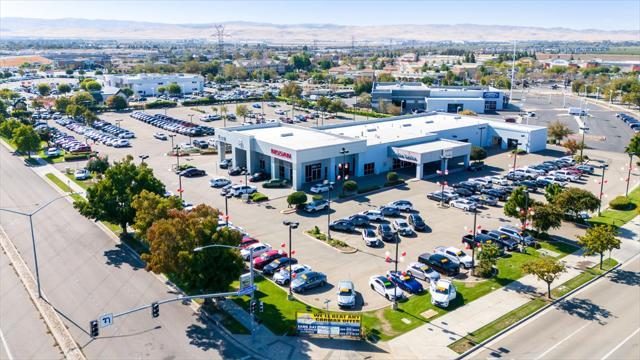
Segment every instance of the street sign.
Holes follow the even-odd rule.
[[[99,326],[102,328],[107,327],[113,324],[113,314],[111,313],[107,314],[105,314],[100,316],[99,319]]]
[[[250,286],[245,288],[240,289],[237,293],[237,296],[242,296],[247,295],[257,290],[257,286],[255,284],[254,286]]]
[[[251,275],[250,273],[240,274],[240,284],[239,288],[242,289],[246,288],[251,286]]]

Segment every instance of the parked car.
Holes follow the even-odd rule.
[[[244,249],[251,245],[259,243],[260,242],[256,239],[246,236],[241,240],[241,242],[239,246]]]
[[[218,178],[214,178],[209,181],[211,187],[218,188],[225,186],[231,183],[227,178],[223,178],[219,177]]]
[[[474,202],[470,200],[462,198],[458,199],[456,199],[449,202],[449,205],[453,207],[461,209],[465,211],[475,211],[477,208],[477,204]]]
[[[525,232],[521,231],[521,230],[511,226],[500,226],[497,231],[498,231],[509,236],[516,241],[517,241],[525,246],[537,247],[537,243],[535,239],[530,235]]]
[[[359,227],[368,227],[370,222],[369,217],[361,214],[355,214],[350,216],[349,215],[348,219],[354,226]]]
[[[257,172],[251,175],[248,180],[251,182],[256,182],[263,181],[269,178],[269,174],[259,171],[261,172]]]
[[[263,269],[268,264],[276,259],[283,257],[287,255],[287,253],[281,250],[270,250],[253,259],[253,265],[254,269],[259,270]]]
[[[90,178],[90,173],[87,169],[83,168],[81,169],[77,169],[74,173],[74,178],[77,180],[86,180]]]
[[[243,195],[249,195],[257,192],[257,188],[255,186],[249,185],[234,185],[229,192],[230,195],[235,197],[239,197]]]
[[[473,195],[474,193],[474,192],[466,188],[462,187],[456,187],[458,188],[454,188],[453,192],[458,195],[464,197],[469,197]]]
[[[303,293],[308,290],[319,287],[325,286],[327,279],[325,274],[318,272],[307,272],[295,277],[295,278],[291,283],[291,288],[293,292],[299,293]]]
[[[473,261],[472,257],[467,254],[463,251],[455,247],[449,247],[439,246],[434,249],[435,254],[442,254],[448,257],[454,261],[459,263],[463,267],[466,269],[470,269],[473,265]]]
[[[329,226],[331,230],[347,232],[350,233],[355,231],[355,227],[354,224],[350,221],[346,219],[340,219],[338,220],[332,221]]]
[[[456,298],[457,294],[456,289],[452,282],[444,279],[439,280],[431,283],[429,288],[429,292],[431,296],[431,303],[436,306],[444,308],[448,307],[452,301]]]
[[[250,246],[240,251],[241,255],[241,256],[245,261],[249,261],[251,251],[249,250],[252,249],[253,251],[253,256],[254,258],[258,257],[264,253],[271,250],[271,246],[268,244],[261,243],[257,243]]]
[[[290,281],[292,276],[290,275],[288,267],[284,267],[274,274],[273,279],[276,284],[281,285],[288,285]],[[293,277],[295,278],[304,273],[312,271],[312,270],[309,266],[302,264],[297,264],[292,266],[291,272],[293,273]]]
[[[337,291],[338,298],[337,303],[340,308],[354,308],[356,304],[356,293],[354,285],[352,281],[343,280],[338,282],[338,293]]]
[[[402,290],[411,294],[418,294],[423,293],[424,289],[421,283],[416,280],[412,275],[405,272],[403,273],[399,271],[387,271],[387,278],[393,282],[397,286]]]
[[[194,139],[192,142],[193,146],[200,149],[207,149],[209,145],[208,144],[206,141],[202,140]]]
[[[452,184],[451,186],[455,189],[460,188],[464,188],[469,190],[475,193],[480,191],[484,188],[483,187],[480,183],[468,181],[463,181],[461,182]]]
[[[262,273],[265,275],[273,275],[281,269],[290,265],[292,266],[298,263],[297,259],[284,256],[276,259],[271,262],[263,268]]]
[[[484,162],[480,161],[476,162],[472,162],[468,167],[468,171],[474,172],[481,171],[484,167]]]
[[[231,159],[225,159],[220,162],[219,167],[222,169],[227,169],[232,166],[232,162],[233,163]]]
[[[505,234],[495,230],[490,231],[485,229],[481,229],[480,234],[486,235],[493,239],[495,243],[500,245],[509,251],[513,251],[517,250],[518,246],[518,242],[514,240],[509,236]]]
[[[486,245],[493,244],[497,246],[501,255],[504,255],[505,250],[503,244],[496,242],[494,238],[486,234],[482,233],[476,233],[475,238],[473,234],[466,234],[462,236],[462,243],[467,245],[472,248],[477,248]]]
[[[369,280],[369,284],[372,290],[383,296],[388,300],[392,301],[395,300],[399,300],[405,298],[405,293],[387,278],[378,274],[377,276],[372,276]]]
[[[394,206],[384,205],[378,208],[382,215],[386,217],[396,217],[401,215],[401,213],[400,209]]]
[[[47,157],[56,157],[61,155],[60,150],[60,149],[53,147],[47,149]]]
[[[384,220],[384,217],[381,211],[377,210],[366,210],[360,213],[361,214],[368,217],[370,221],[375,221],[379,222]]]
[[[427,265],[419,262],[413,262],[408,265],[406,272],[414,277],[422,280],[427,282],[431,282],[436,281],[440,279],[440,274]]]
[[[397,235],[396,233],[391,227],[388,223],[381,223],[383,224],[379,224],[377,228],[377,232],[380,237],[382,241],[389,242],[396,241],[396,237]]]
[[[327,192],[334,187],[329,184],[320,183],[314,185],[310,188],[310,192],[317,194]]]
[[[584,164],[580,164],[582,165],[577,165],[575,168],[583,172],[584,173],[592,175],[595,171],[595,169],[593,166]]]
[[[363,229],[362,230],[362,234],[363,242],[364,240],[366,246],[375,247],[379,247],[383,245],[382,241],[377,237],[375,231],[370,228],[365,228]]]
[[[412,229],[409,225],[407,221],[403,219],[395,219],[393,222],[393,227],[395,231],[399,234],[403,236],[412,236],[414,233]]]
[[[453,200],[457,199],[458,195],[450,192],[444,191],[435,191],[427,194],[427,198],[434,201],[448,203]]]
[[[400,210],[401,211],[412,211],[414,210],[413,205],[410,201],[404,200],[399,200],[388,203],[388,206],[394,207]]]
[[[482,205],[495,206],[498,204],[498,199],[495,197],[490,196],[485,194],[481,195],[474,195],[468,198],[472,201]]]
[[[303,209],[306,212],[311,213],[328,209],[329,204],[327,200],[321,199],[319,200],[314,200],[306,204]]]
[[[407,220],[409,224],[413,229],[413,230],[417,232],[424,231],[427,229],[427,225],[419,214],[410,214]]]
[[[233,167],[235,168],[231,168],[228,170],[228,174],[232,176],[243,175],[246,173],[246,169],[243,167]]]
[[[459,275],[459,265],[451,260],[447,257],[441,254],[424,253],[419,256],[418,261],[431,267],[436,271],[444,275],[452,277]]]
[[[179,173],[180,176],[189,178],[192,177],[204,176],[206,173],[205,171],[197,168],[189,168],[185,170],[184,170]]]

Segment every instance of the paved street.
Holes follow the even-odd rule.
[[[632,261],[595,283],[545,311],[524,325],[486,345],[482,351],[472,354],[471,358],[478,359],[496,358],[525,359],[640,359],[640,304],[638,300],[638,291],[640,284],[640,257],[635,257]]]
[[[199,320],[190,307],[177,302],[161,306],[159,319],[151,319],[150,309],[116,320],[112,327],[101,329],[101,337],[92,341],[86,332],[90,321],[101,314],[121,311],[157,300],[176,296],[151,274],[146,272],[138,261],[90,221],[78,214],[66,200],[59,200],[34,217],[41,278],[45,295],[61,314],[74,337],[88,358],[236,358],[245,356],[244,352],[230,343],[222,341],[218,330]],[[38,205],[60,195],[5,149],[1,147],[0,202],[4,207],[25,211],[35,209]],[[33,261],[27,219],[2,212],[0,222],[34,274]],[[37,325],[33,327],[34,336],[16,337],[23,325],[14,321],[2,321],[2,331],[9,340],[12,348],[35,348],[40,342]],[[7,267],[2,263],[3,279]],[[25,321],[36,321],[27,317]]]

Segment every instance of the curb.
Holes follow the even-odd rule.
[[[355,250],[350,250],[344,251],[340,250],[321,240],[317,239],[314,237],[310,235],[309,235],[306,231],[302,233],[307,237],[323,244],[328,247],[332,248],[334,250],[343,254],[351,254],[355,253],[359,251],[357,248],[352,248]]]
[[[623,265],[623,263],[618,263],[617,265],[571,291],[561,297],[556,299],[529,315],[490,337],[462,354],[455,358],[455,360],[460,360],[465,358],[482,348],[483,348],[489,343],[526,322],[549,308],[571,296],[586,287],[617,269]],[[639,255],[635,255],[632,259]]]
[[[34,277],[15,246],[8,237],[1,225],[0,228],[0,245],[7,256],[14,269],[28,293],[32,301],[45,322],[55,341],[62,351],[66,359],[76,359],[81,360],[86,359],[81,349],[75,341],[68,329],[62,321],[54,308],[43,298],[37,297],[37,286]]]

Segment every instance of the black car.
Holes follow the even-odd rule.
[[[474,192],[466,188],[462,187],[459,187],[454,189],[454,193],[455,193],[461,196],[466,197],[472,196],[474,193]]]
[[[394,206],[384,205],[386,206],[382,206],[378,209],[382,214],[383,216],[388,217],[396,217],[401,215],[401,210],[398,208]]]
[[[383,223],[377,226],[377,232],[380,237],[383,241],[388,242],[396,241],[396,233],[389,224],[385,223]]]
[[[481,171],[484,167],[484,162],[480,161],[476,162],[474,162],[468,167],[468,171],[474,172]]]
[[[205,141],[195,139],[195,140],[192,141],[193,146],[202,149],[207,149],[208,147],[208,143]]]
[[[527,190],[534,191],[534,192],[537,191],[538,187],[538,183],[534,180],[520,180],[522,181],[518,181],[514,182],[514,185],[519,186],[517,187],[523,186],[527,188]]]
[[[502,256],[504,253],[504,245],[498,242],[491,236],[481,231],[481,233],[477,233],[475,237],[471,234],[467,234],[462,237],[462,242],[470,246],[471,247],[476,248],[480,245],[480,246],[484,245],[495,244],[499,249]]]
[[[236,167],[228,170],[228,174],[232,176],[239,175],[243,175],[246,173],[246,169],[243,167]]]
[[[202,176],[206,175],[206,172],[203,170],[195,168],[189,168],[185,170],[181,172],[180,171],[180,176],[185,177],[193,177]]]
[[[369,225],[370,221],[369,217],[365,215],[360,214],[356,214],[349,217],[348,218],[348,219],[354,226],[359,227],[366,227]]]
[[[482,228],[481,233],[490,237],[498,244],[502,246],[509,251],[513,251],[517,250],[518,246],[518,242],[514,240],[509,236],[494,230],[490,231],[483,229]]]
[[[501,201],[506,201],[508,198],[510,194],[508,191],[503,191],[502,189],[492,188],[490,189],[485,189],[481,190],[481,194],[491,196],[497,198]]]
[[[255,173],[249,177],[249,181],[252,182],[257,182],[265,180],[269,178],[269,175],[264,172],[260,171]]]
[[[425,264],[429,266],[436,271],[442,274],[447,276],[454,277],[458,275],[460,271],[459,264],[454,262],[446,256],[441,254],[437,254],[423,253],[418,257],[418,262]]]
[[[442,201],[446,203],[447,203],[455,198],[447,193],[443,193],[442,191],[435,191],[427,194],[427,199],[435,201]]]
[[[298,263],[297,259],[293,258],[286,257],[282,257],[275,260],[265,266],[262,271],[264,275],[272,275],[281,269]]]
[[[462,182],[456,183],[451,185],[452,187],[456,189],[460,188],[464,188],[469,190],[473,192],[477,192],[482,190],[483,187],[476,183],[475,183],[468,181],[464,181]]]
[[[513,181],[517,181],[524,180],[525,178],[524,176],[519,174],[512,171],[513,172],[506,173],[508,174],[504,177],[507,179]]]
[[[331,230],[347,232],[354,232],[355,230],[355,225],[350,221],[346,219],[339,219],[341,220],[337,220],[330,223],[329,227]]]
[[[220,162],[219,167],[222,169],[226,169],[232,166],[232,160],[230,159],[225,159]]]
[[[426,223],[424,221],[419,214],[410,214],[408,217],[408,221],[409,225],[413,228],[414,231],[425,231],[427,227]]]

